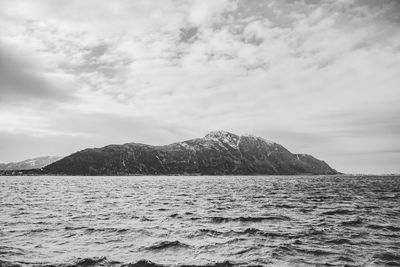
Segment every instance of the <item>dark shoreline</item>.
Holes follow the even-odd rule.
[[[11,173],[13,174],[2,172],[4,173],[0,173],[0,177],[21,176],[47,176],[70,177],[120,177],[124,176],[129,177],[129,176],[136,177],[134,176],[141,177],[146,176],[151,177],[153,176],[158,177],[162,176],[181,177],[185,176],[192,177],[196,177],[219,176],[228,177],[247,176],[245,177],[254,176],[258,177],[261,176],[268,176],[274,177],[278,176],[282,177],[315,176],[315,177],[322,176],[327,176],[332,177],[336,176],[341,177],[345,176],[352,177],[391,177],[400,176],[400,174],[350,174],[346,173],[328,174],[314,174],[310,173],[298,174],[107,174],[89,175],[79,174],[75,175],[63,174],[36,173]]]
[[[63,177],[61,176],[68,177],[99,177],[103,176],[108,177],[134,176],[150,176],[148,177],[155,176],[159,177],[162,176],[181,177],[185,176],[196,177],[219,176],[229,177],[242,176],[247,176],[245,177],[252,176],[294,176],[292,177],[300,176],[345,176],[348,174],[202,174],[198,175],[194,174],[117,174],[109,175],[105,174],[93,175],[79,175],[57,174],[0,174],[0,176],[58,176]],[[366,175],[369,176],[391,176],[389,175]],[[392,175],[395,176],[397,175]]]

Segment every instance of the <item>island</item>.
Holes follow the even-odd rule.
[[[251,135],[238,135],[224,131],[213,131],[203,137],[161,146],[155,146],[138,143],[128,143],[120,145],[110,145],[99,148],[90,148],[79,151],[39,169],[2,172],[3,175],[79,175],[85,176],[98,175],[194,175],[287,175],[306,174],[327,175],[339,173],[325,162],[306,154],[294,154],[281,145],[263,138]]]

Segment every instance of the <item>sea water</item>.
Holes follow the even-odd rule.
[[[400,176],[176,176],[86,177],[46,176],[38,177],[0,177],[0,266],[178,266],[182,265],[237,266],[361,266],[400,265]]]

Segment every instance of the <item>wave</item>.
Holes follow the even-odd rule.
[[[269,232],[254,228],[245,228],[247,229],[236,231],[232,230],[228,231],[221,231],[210,229],[200,229],[197,231],[201,234],[203,234],[216,237],[218,236],[237,235],[256,235],[266,237],[284,237],[289,235],[287,233]]]
[[[63,230],[69,230],[67,231],[72,230],[82,230],[87,228],[83,226],[74,227],[72,226],[67,226],[63,228],[65,229]]]
[[[349,215],[354,214],[354,211],[349,210],[345,209],[335,209],[333,210],[327,211],[322,213],[322,215]]]
[[[356,218],[358,219],[347,221],[343,221],[341,224],[344,226],[358,226],[362,224],[363,222],[364,221],[360,218]]]
[[[229,234],[233,231],[229,231],[225,232],[209,229],[200,229],[197,231],[201,234],[203,234],[213,236],[219,236]]]
[[[79,258],[72,263],[68,263],[52,264],[34,264],[34,266],[51,267],[88,267],[105,266],[128,267],[166,267],[170,265],[156,263],[146,259],[143,259],[133,263],[124,263],[116,261],[110,261],[105,257],[95,257],[93,258]],[[223,262],[217,262],[206,264],[188,264],[176,265],[182,267],[231,267],[236,265],[227,260]],[[19,262],[15,263],[7,261],[0,260],[0,266],[5,267],[21,267],[27,264],[30,265],[32,264],[25,262]],[[252,265],[243,265],[246,266],[254,266]]]
[[[170,265],[159,264],[146,259],[143,259],[133,263],[125,263],[114,261],[109,261],[106,257],[102,257],[98,258],[88,258],[78,259],[72,263],[60,264],[51,265],[43,264],[36,264],[33,266],[54,267],[84,267],[107,266],[130,267],[166,267]],[[228,261],[218,262],[206,264],[187,264],[177,265],[180,267],[231,267],[236,265]],[[0,260],[0,266],[5,267],[21,267],[29,263],[24,262],[19,262],[15,263],[7,261]],[[250,266],[249,264],[244,266]]]
[[[47,228],[36,228],[38,229],[33,229],[29,230],[29,233],[39,233],[52,231],[55,229]]]
[[[106,232],[123,233],[129,231],[129,229],[125,228],[116,228],[112,227],[98,228],[86,227],[82,226],[74,227],[70,226],[66,226],[65,228],[64,226],[64,230],[69,231],[73,231],[82,230],[89,234],[91,233],[98,232]]]
[[[106,263],[107,260],[106,257],[102,257],[100,258],[89,258],[79,259],[74,263],[72,265],[68,265],[68,267],[80,267],[95,266],[101,264]]]
[[[400,227],[388,225],[368,224],[370,225],[367,225],[368,228],[380,230],[387,230],[396,232],[400,231]]]
[[[349,239],[343,238],[339,238],[341,239],[332,239],[325,242],[327,243],[340,245],[343,244],[351,244],[352,246],[353,242],[352,243]]]
[[[154,219],[151,219],[144,216],[142,216],[141,218],[140,216],[140,221],[144,222],[147,221],[154,221]]]
[[[231,267],[236,265],[234,264],[229,261],[223,261],[225,262],[220,262],[207,264],[203,265],[180,265],[180,267]]]
[[[123,265],[121,266],[124,267],[165,267],[168,265],[158,264],[153,262],[149,260],[141,260],[135,263],[131,263]],[[231,267],[236,265],[228,261],[223,261],[225,262],[219,262],[207,264],[200,265],[194,264],[188,264],[178,265],[181,267]]]
[[[400,264],[400,256],[399,254],[395,254],[388,252],[383,252],[385,253],[375,254],[373,257],[373,258],[383,262],[388,266],[399,266]]]
[[[6,261],[0,259],[0,266],[5,267],[20,267],[23,265],[19,264]]]
[[[223,242],[219,243],[211,243],[204,245],[203,245],[198,248],[202,249],[206,249],[217,248],[221,246],[230,245],[234,246],[234,244],[242,242],[248,240],[245,238],[241,238],[237,237],[235,238],[229,239]]]
[[[285,233],[271,232],[269,232],[261,230],[254,228],[248,228],[243,231],[237,231],[234,233],[239,234],[257,235],[270,238],[277,237],[285,237],[289,235]]]
[[[178,241],[164,241],[157,243],[148,247],[146,247],[146,250],[159,250],[173,248],[173,249],[184,248],[189,248],[190,246],[184,243],[182,243]]]
[[[214,223],[218,223],[235,222],[239,221],[240,222],[260,222],[268,220],[283,221],[287,221],[291,220],[290,217],[279,215],[275,215],[277,216],[267,216],[251,217],[253,216],[247,217],[222,217],[218,216],[214,217],[210,217],[211,222]]]
[[[339,261],[346,262],[354,262],[354,260],[346,256],[341,256],[337,257],[338,262]],[[346,264],[345,266],[347,266]]]
[[[87,228],[86,227],[85,232],[89,233],[98,232],[112,232],[121,233],[129,231],[129,229],[123,228]]]
[[[0,246],[0,255],[23,255],[27,252],[23,249],[14,247],[6,246]],[[0,266],[2,266],[1,264]]]
[[[241,255],[247,253],[256,249],[258,248],[254,247],[249,247],[251,248],[246,248],[233,253],[230,255]]]
[[[92,258],[76,258],[69,263],[65,263],[51,264],[40,262],[32,263],[34,262],[25,262],[21,261],[13,262],[8,261],[0,260],[0,266],[5,267],[14,267],[31,266],[54,267],[80,267],[103,266],[124,266],[124,264],[120,262],[112,261],[108,261],[106,257],[96,257]],[[143,266],[141,265],[136,265],[139,266]]]
[[[318,249],[305,249],[295,248],[296,251],[308,254],[311,254],[317,256],[322,256],[335,254],[335,253],[330,251]]]
[[[291,209],[297,208],[297,206],[290,205],[286,204],[276,204],[275,206],[276,208]]]
[[[165,265],[155,263],[149,260],[141,260],[135,263],[131,263],[123,265],[121,266],[124,267],[164,267]]]

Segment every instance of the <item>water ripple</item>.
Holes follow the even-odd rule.
[[[390,176],[343,176],[193,177],[148,177],[0,177],[0,266],[52,266],[56,267],[81,266],[304,266],[400,266],[400,177]]]

